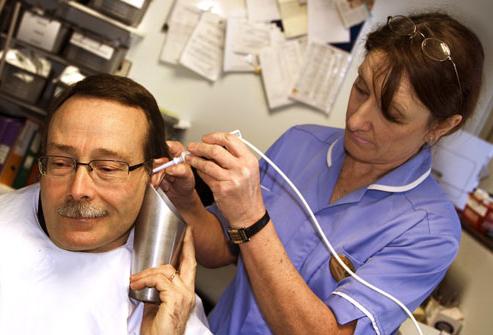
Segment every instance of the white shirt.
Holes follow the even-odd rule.
[[[45,334],[49,335],[108,334],[139,334],[142,319],[143,303],[131,300],[128,296],[130,268],[132,248],[130,241],[125,245],[108,252],[96,253],[73,252],[58,248],[46,235],[40,226],[37,217],[39,190],[39,184],[0,196],[0,334]],[[186,334],[210,334],[201,301],[197,296],[197,304],[187,324]]]

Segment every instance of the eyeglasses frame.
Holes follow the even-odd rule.
[[[462,87],[457,67],[451,56],[450,48],[447,43],[437,38],[433,37],[427,37],[420,31],[418,29],[415,22],[407,16],[401,15],[394,16],[387,16],[387,25],[392,32],[397,34],[400,36],[409,36],[410,40],[414,38],[418,34],[422,36],[423,40],[421,43],[421,51],[429,58],[436,61],[442,62],[448,60],[452,63],[456,77],[459,88],[462,96]],[[446,54],[446,58],[442,59],[437,58],[432,56],[426,52],[426,41],[434,40],[438,41],[442,45],[443,45],[447,48],[447,52],[443,52],[445,56]],[[391,21],[396,19],[397,18],[406,20],[413,24],[413,32],[409,34],[400,33],[392,28]]]
[[[117,160],[104,159],[100,159],[92,160],[86,163],[81,162],[71,157],[59,155],[44,155],[37,159],[38,163],[38,167],[41,175],[47,175],[47,169],[43,173],[42,162],[43,159],[54,158],[59,158],[70,159],[72,162],[72,171],[64,175],[59,176],[65,176],[70,174],[76,172],[79,166],[86,166],[89,172],[91,172],[95,169],[91,166],[93,162],[116,162],[125,164],[127,167],[127,173],[128,175],[133,171],[149,163],[153,160],[148,160],[131,166],[128,162]]]

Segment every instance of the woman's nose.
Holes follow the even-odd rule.
[[[371,99],[368,99],[351,112],[348,117],[346,126],[349,130],[354,131],[369,131],[372,126],[372,116],[374,109]]]

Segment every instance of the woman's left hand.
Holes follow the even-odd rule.
[[[183,334],[191,312],[195,305],[195,295],[194,288],[196,268],[195,254],[192,235],[190,227],[187,227],[184,239],[181,253],[179,271],[175,270],[170,264],[163,265],[159,267],[147,269],[131,276],[130,281],[130,288],[137,290],[147,287],[151,287],[155,288],[159,291],[161,303],[159,305],[149,304],[145,304],[144,313],[141,329],[141,334],[146,335],[155,335],[168,334],[176,335]]]
[[[223,132],[208,134],[202,138],[203,143],[189,143],[188,150],[193,154],[187,157],[187,163],[196,168],[200,176],[212,190],[217,205],[232,227],[248,227],[262,217],[265,211],[261,192],[258,160],[250,151],[241,140],[232,134]]]

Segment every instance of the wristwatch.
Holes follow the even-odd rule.
[[[266,209],[266,211],[262,218],[261,218],[252,225],[246,228],[228,228],[227,231],[229,238],[233,244],[239,244],[247,242],[251,239],[250,238],[260,231],[270,220],[270,217]]]

